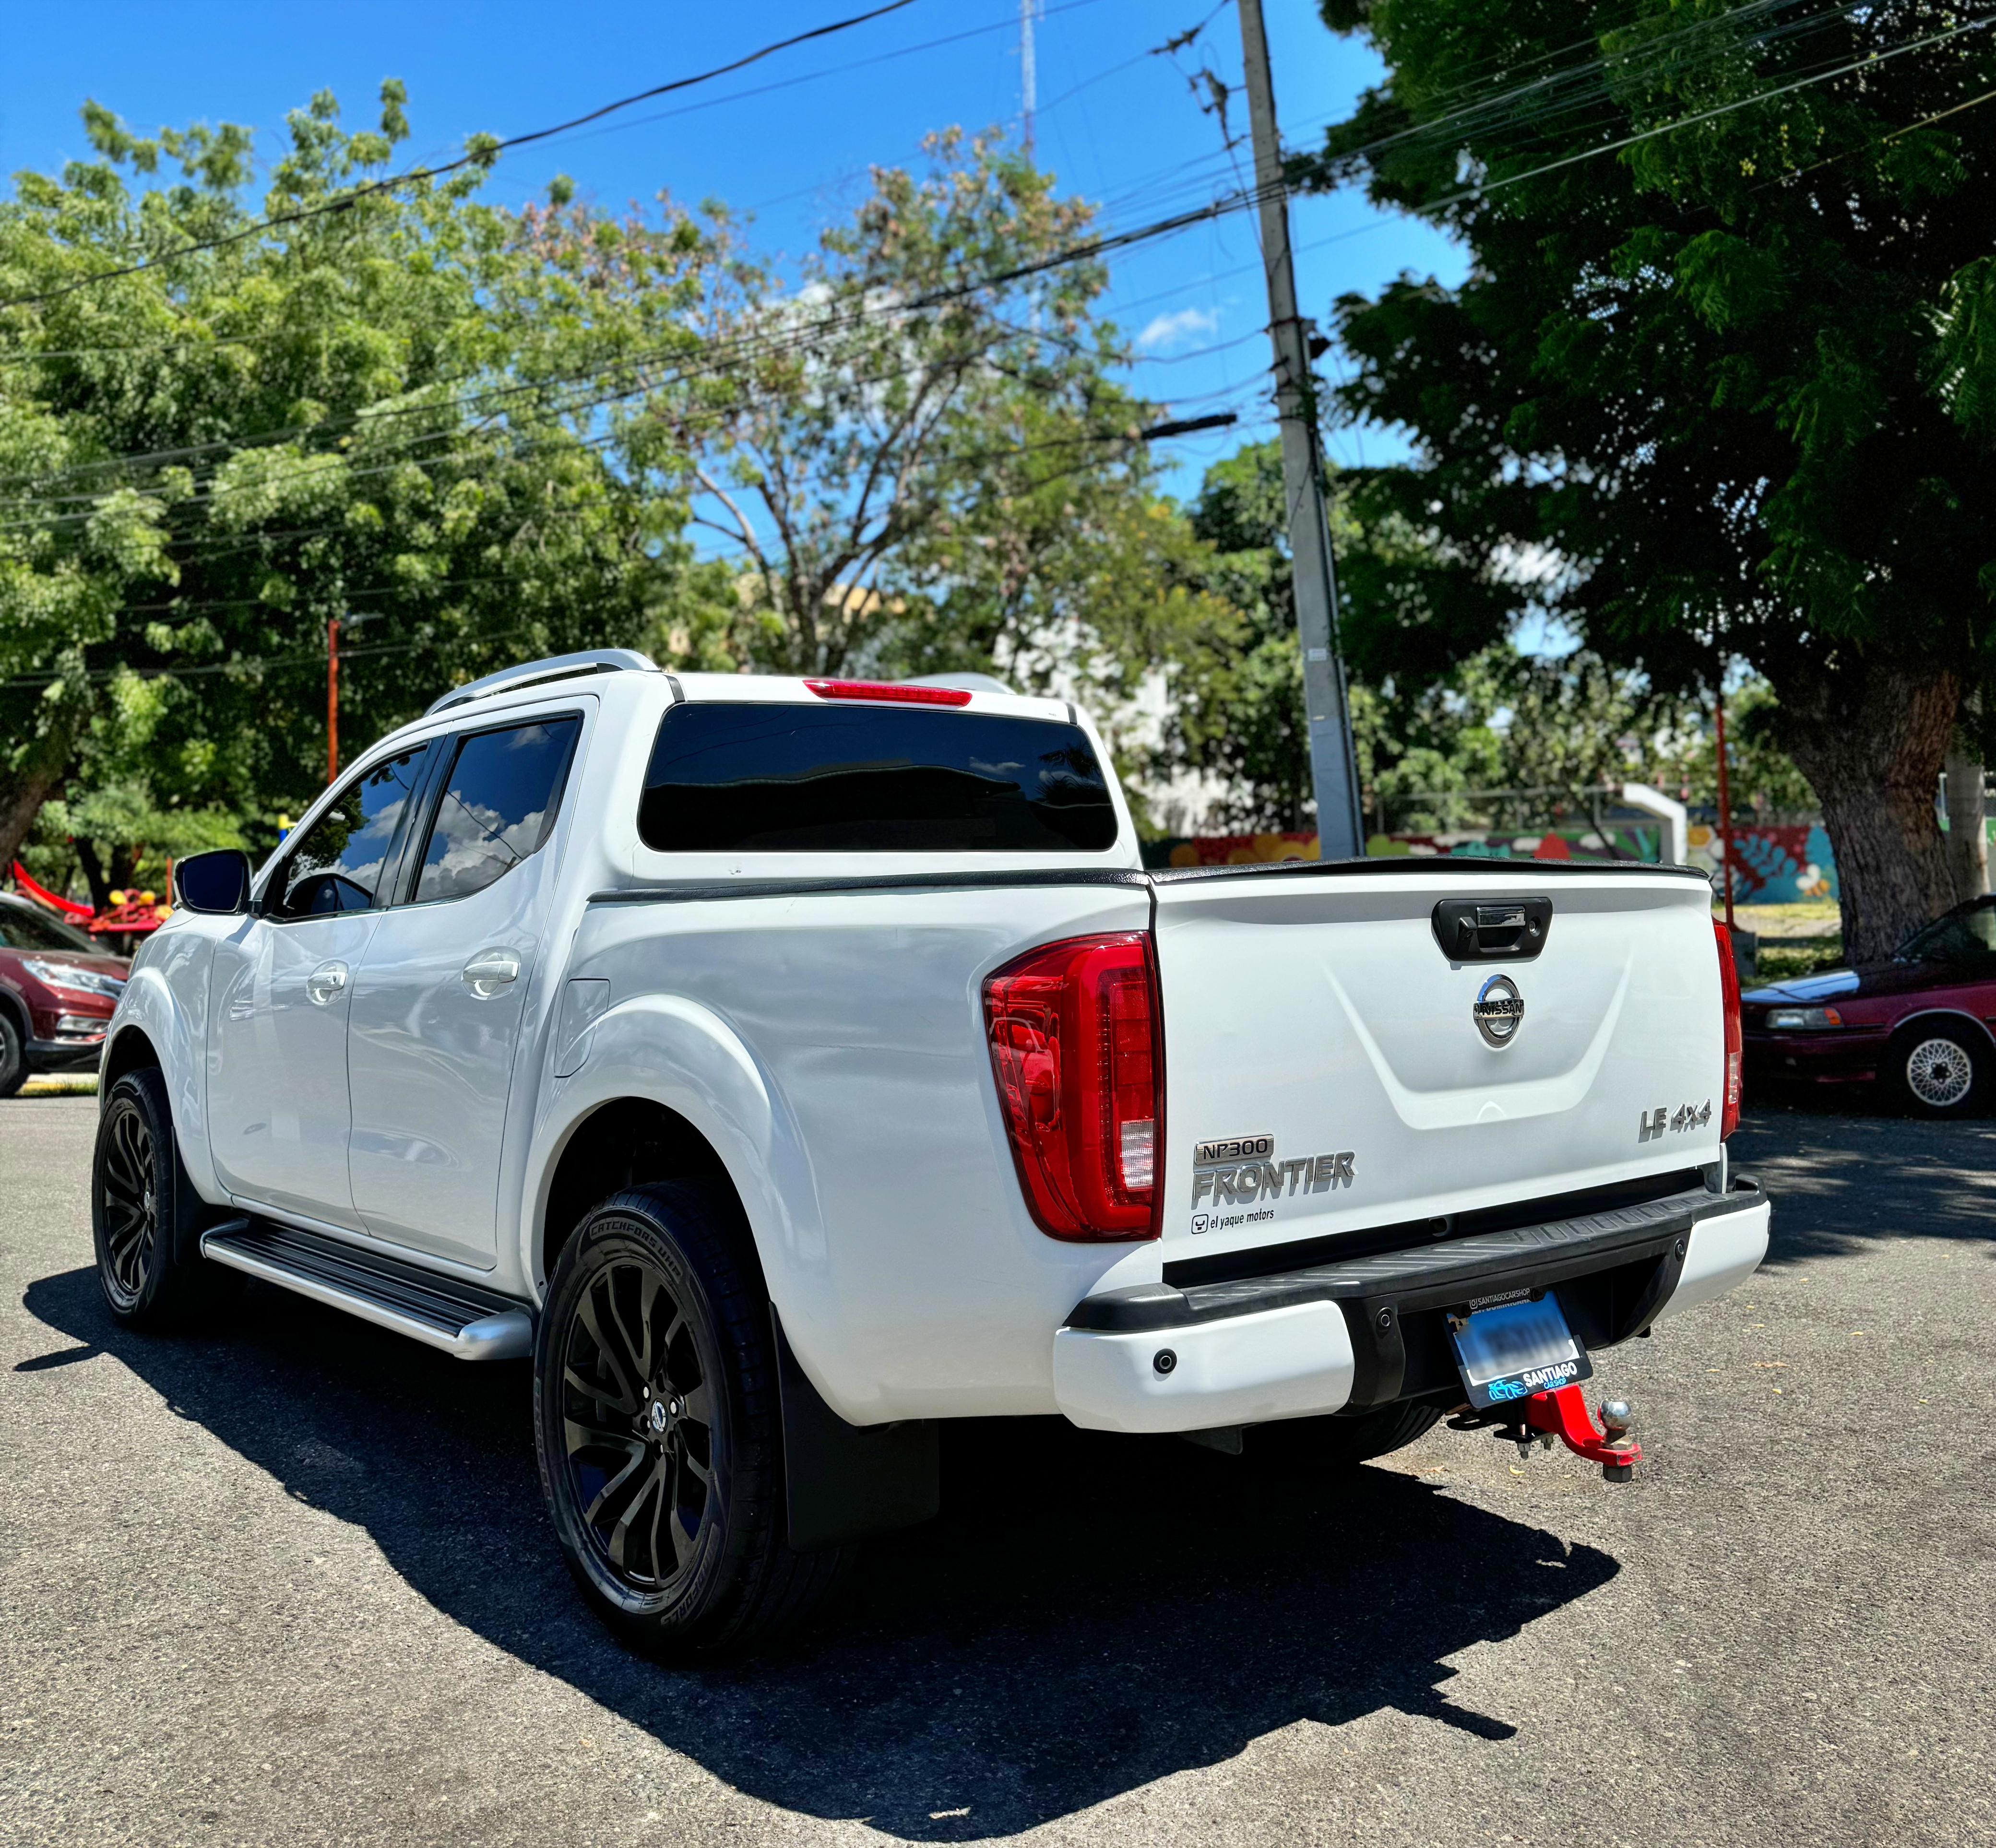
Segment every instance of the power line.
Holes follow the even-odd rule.
[[[1468,188],[1422,205],[1424,214],[1453,204],[1478,198],[1511,186],[1691,126],[1877,65],[1916,50],[1929,48],[1969,33],[1996,26],[1996,15],[1989,15],[1883,50],[1874,50],[1842,64],[1563,157],[1516,174]]]
[[[433,180],[474,164],[488,165],[500,153],[559,136],[643,102],[715,80],[788,49],[839,33],[917,4],[917,0],[888,0],[866,12],[776,41],[711,70],[649,88],[559,124],[509,137],[485,141],[458,158],[362,185],[330,201],[272,216],[222,236],[189,243],[181,249],[89,277],[56,288],[0,302],[0,309],[33,305],[209,249],[228,247],[267,230],[349,210],[362,199],[413,184]]]
[[[1134,451],[1140,445],[1233,425],[1240,420],[1230,411],[1068,435],[940,454],[934,459],[941,463],[968,466],[1005,457],[1100,446],[1119,446]],[[348,599],[425,597],[455,589],[521,581],[513,574],[446,578],[412,583],[404,580],[348,587],[343,594]],[[260,596],[229,598],[176,599],[148,604],[125,604],[119,613],[126,617],[152,614],[186,616],[225,609],[267,608],[276,620],[296,613],[270,605]],[[225,662],[160,665],[155,675],[221,673],[288,657],[239,657]],[[52,671],[0,681],[0,688],[51,685],[69,676]],[[594,509],[571,507],[541,510],[522,525],[528,527],[555,518],[579,518]],[[1029,483],[1031,490],[1093,464],[1086,460]],[[373,645],[341,651],[343,659],[366,652],[391,651],[398,645]],[[122,666],[88,671],[84,678],[107,680],[126,670]],[[807,476],[797,483],[800,487],[817,484],[821,478]]]
[[[815,322],[738,337],[739,364],[753,362],[758,344],[768,353],[807,349],[811,342],[876,318],[905,317],[1077,262],[1086,261],[1260,205],[1265,188],[1251,187],[1219,197],[1199,206],[1122,232],[1106,233],[1033,261],[876,307],[869,306],[821,318]],[[1506,187],[1877,64],[1996,23],[1995,15],[1974,20],[1819,71],[1780,85],[1588,149],[1519,173],[1467,188],[1423,205],[1419,210],[1427,214],[1467,200],[1482,198]],[[664,380],[646,381],[552,413],[564,416],[729,367],[724,350],[710,349],[703,363]],[[494,396],[546,389],[549,380],[494,388]],[[446,407],[416,405],[376,413],[377,416],[415,415]],[[1356,234],[1354,231],[1298,246],[1312,249]],[[114,459],[83,468],[113,467],[122,459]],[[1353,150],[1340,159],[1361,159],[1367,150]],[[239,447],[245,439],[205,447]],[[642,356],[619,363],[642,364]]]
[[[759,97],[971,40],[1016,29],[1016,15],[1004,19],[798,75],[614,124],[577,139],[585,141],[602,134],[614,133]],[[1063,4],[1044,8],[1040,17],[1053,16],[1100,4],[1102,0],[1065,0]],[[798,191],[808,193],[854,175],[849,173]],[[799,194],[793,192],[761,202],[766,205]]]

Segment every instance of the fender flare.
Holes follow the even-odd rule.
[[[848,1423],[869,1423],[862,1370],[846,1356],[847,1341],[829,1307],[833,1286],[817,1184],[800,1127],[778,1082],[723,1016],[683,996],[650,993],[614,1005],[590,1024],[587,1054],[571,1076],[545,1079],[525,1172],[517,1264],[524,1286],[537,1302],[544,1296],[543,1241],[552,1181],[563,1151],[583,1123],[602,1106],[634,1098],[657,1104],[683,1118],[713,1148],[736,1192],[755,1241],[769,1293],[800,1364],[816,1391]]]
[[[206,1108],[205,1019],[191,1019],[156,957],[142,962],[131,972],[106,1035],[101,1072],[126,1033],[142,1031],[157,1055],[167,1086],[181,1160],[194,1190],[210,1206],[227,1206],[231,1198],[214,1171]],[[173,947],[201,957],[204,965],[195,991],[204,1016],[208,999],[206,959],[212,944],[190,934],[186,943]]]

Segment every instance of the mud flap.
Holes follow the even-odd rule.
[[[850,1426],[823,1400],[797,1361],[773,1305],[771,1313],[778,1363],[789,1544],[798,1551],[815,1550],[921,1523],[935,1516],[940,1503],[938,1427],[934,1420],[910,1420],[866,1427]]]

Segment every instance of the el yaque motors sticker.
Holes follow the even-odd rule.
[[[1319,1194],[1354,1186],[1354,1151],[1329,1151],[1301,1157],[1278,1158],[1275,1136],[1265,1134],[1203,1141],[1195,1143],[1192,1230],[1195,1234],[1225,1230],[1240,1225],[1263,1223],[1275,1218],[1273,1203],[1306,1194]]]

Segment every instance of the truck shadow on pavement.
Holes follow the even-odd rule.
[[[1051,1419],[979,1422],[946,1430],[943,1518],[864,1549],[844,1597],[809,1635],[779,1654],[723,1671],[678,1672],[631,1657],[602,1631],[569,1584],[539,1499],[523,1365],[467,1366],[260,1285],[206,1332],[150,1338],[118,1328],[103,1311],[93,1272],[83,1268],[33,1282],[26,1305],[45,1325],[81,1344],[25,1367],[108,1351],[186,1418],[280,1481],[294,1498],[366,1530],[410,1587],[480,1637],[573,1687],[750,1795],[818,1819],[855,1819],[911,1841],[1011,1834],[1184,1770],[1230,1760],[1261,1736],[1306,1719],[1333,1727],[1389,1709],[1500,1741],[1528,1716],[1478,1713],[1447,1699],[1447,1657],[1499,1639],[1605,1584],[1620,1568],[1609,1554],[1466,1505],[1404,1473],[1375,1467],[1341,1481],[1277,1473],[1173,1440],[1100,1438]]]

